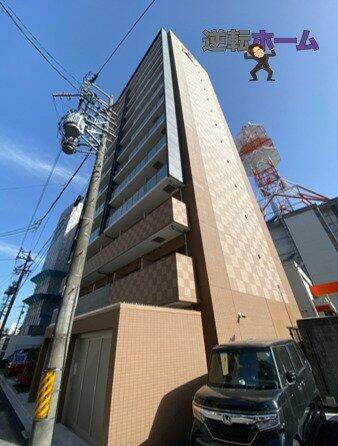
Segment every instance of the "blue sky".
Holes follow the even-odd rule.
[[[338,136],[337,115],[338,101],[337,86],[338,72],[336,27],[338,15],[338,3],[334,0],[317,1],[311,0],[276,0],[252,2],[185,0],[158,0],[102,73],[97,84],[117,96],[161,27],[173,30],[209,73],[232,133],[236,134],[246,121],[264,124],[281,155],[280,171],[288,179],[308,187],[330,197],[337,196],[337,144]],[[1,68],[0,73],[0,167],[1,171],[0,194],[0,233],[27,225],[51,164],[58,153],[57,117],[51,98],[53,92],[69,90],[68,86],[43,60],[22,37],[4,14],[0,13]],[[144,0],[124,2],[101,0],[59,0],[7,1],[41,41],[73,74],[80,78],[89,71],[95,72],[134,20],[149,2]],[[319,51],[297,51],[294,45],[276,45],[277,56],[270,61],[275,73],[276,82],[267,83],[262,77],[259,82],[248,82],[252,62],[244,60],[241,52],[211,53],[202,51],[202,30],[215,28],[260,30],[265,29],[280,37],[300,37],[304,29],[309,29],[319,44]],[[80,155],[69,157],[62,155],[57,169],[38,212],[41,216],[80,161]],[[51,216],[36,250],[48,239],[62,209],[73,201],[86,184],[90,168],[90,161],[68,190]],[[0,238],[0,259],[14,258],[21,241],[21,236]],[[0,261],[0,292],[6,288],[11,274],[13,262]],[[33,285],[27,282],[21,291],[9,321],[16,321],[20,301],[32,293]],[[67,109],[67,102],[58,105],[59,113]],[[24,245],[27,250],[33,242],[30,235]],[[25,189],[7,189],[24,186]]]

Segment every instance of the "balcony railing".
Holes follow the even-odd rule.
[[[94,214],[94,218],[95,218],[103,211],[105,204],[105,202],[104,202],[99,206],[100,207],[96,209]]]
[[[161,63],[160,69],[156,68],[155,72],[153,74],[148,80],[143,87],[137,94],[136,96],[131,98],[129,103],[128,104],[128,110],[126,114],[126,118],[130,112],[135,104],[149,84],[151,82],[154,80],[154,84],[163,74],[163,68]]]
[[[113,193],[111,198],[112,198],[119,194],[126,186],[148,162],[151,158],[165,146],[166,142],[166,138],[164,135],[147,153],[143,159],[139,162],[125,178],[115,189]]]
[[[135,75],[133,80],[132,81],[132,90],[136,87],[135,92],[137,89],[143,81],[149,72],[151,66],[153,66],[154,59],[155,59],[160,55],[161,49],[162,48],[160,44],[156,44],[153,49],[152,53],[148,54],[148,59],[144,65],[145,66],[140,66],[138,71]]]
[[[154,188],[154,186],[167,176],[167,165],[163,165],[161,169],[159,169],[153,177],[152,177],[140,188],[127,200],[117,209],[112,213],[107,222],[107,227],[111,226],[112,224],[122,216],[133,206],[141,200],[150,190]]]
[[[165,119],[165,114],[162,114],[157,120],[152,127],[149,128],[142,139],[129,154],[125,162],[125,164],[132,158],[133,158],[135,154],[139,151],[148,139],[164,121]],[[129,147],[128,146],[120,153],[119,157],[127,151]]]
[[[93,243],[94,240],[98,237],[99,233],[99,228],[96,228],[91,234],[89,240],[89,244]]]
[[[104,189],[99,189],[98,194],[98,199],[101,198],[102,195],[107,191],[108,187],[108,185],[103,188]]]
[[[133,118],[133,117],[139,108],[142,107],[140,114],[147,108],[143,106],[146,104],[150,104],[156,96],[157,95],[163,90],[163,85],[161,84],[156,90],[149,98],[146,95],[144,98],[141,102],[138,103],[134,111],[130,117],[129,116],[128,121],[132,122]],[[137,120],[133,122],[133,123],[129,128],[123,137],[122,142],[133,128]],[[163,91],[161,96],[165,95],[164,94]]]
[[[129,144],[136,138],[138,134],[142,129],[149,119],[155,112],[160,106],[164,101],[164,95],[162,94],[159,99],[154,105],[152,108],[143,119],[142,121],[134,131],[130,139],[128,144]]]
[[[131,91],[133,94],[131,98],[132,103],[139,94],[139,91],[143,90],[144,86],[149,82],[149,80],[152,76],[152,72],[154,69],[157,70],[158,66],[162,64],[161,50],[157,52],[157,53],[153,55],[152,60],[149,64],[148,67],[144,73],[140,78],[136,80],[134,90],[133,87]],[[148,77],[149,75],[150,73],[150,78]],[[137,94],[137,96],[134,95]]]

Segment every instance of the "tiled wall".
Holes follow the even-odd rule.
[[[85,265],[83,277],[98,269],[103,265],[111,260],[149,237],[158,231],[171,223],[176,222],[184,226],[188,227],[187,215],[186,210],[186,205],[182,202],[172,197],[121,235],[115,240],[95,255],[87,260]]]
[[[106,401],[108,429],[106,444],[110,446],[138,446],[142,444],[149,446],[172,446],[188,442],[192,421],[191,403],[195,392],[204,382],[206,370],[206,362],[200,312],[121,304],[117,336],[112,341],[112,353],[111,360],[113,365],[112,378],[110,401]]]
[[[110,303],[127,302],[156,305],[165,305],[177,303],[188,303],[192,304],[197,302],[194,274],[192,259],[179,253],[175,253],[156,262],[145,265],[142,269],[130,274],[123,278],[114,282],[111,286],[110,291]]]
[[[188,235],[189,248],[196,264],[197,277],[201,287],[200,291],[205,330],[216,330],[212,342],[221,342],[251,337],[280,337],[287,334],[286,325],[291,325],[293,320],[290,314],[283,329],[271,314],[267,302],[276,302],[281,314],[292,312],[284,306],[289,303],[296,305],[293,296],[270,238],[263,218],[259,210],[208,75],[172,33],[171,36],[176,74],[176,93],[182,107],[177,106],[180,115],[181,140],[186,142],[182,146],[187,187],[183,190],[184,198],[188,205],[188,209],[191,231]],[[237,321],[238,309],[242,307],[247,318]]]

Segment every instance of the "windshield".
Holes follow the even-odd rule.
[[[212,353],[209,375],[209,384],[212,386],[228,388],[268,389],[277,389],[279,386],[278,376],[270,349],[247,348],[233,349],[229,349],[223,350],[217,350]]]

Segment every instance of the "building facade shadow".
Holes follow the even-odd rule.
[[[140,444],[140,446],[188,446],[193,419],[192,410],[192,403],[195,392],[207,382],[207,375],[203,375],[177,388],[165,395],[160,403],[154,419],[148,439]]]

